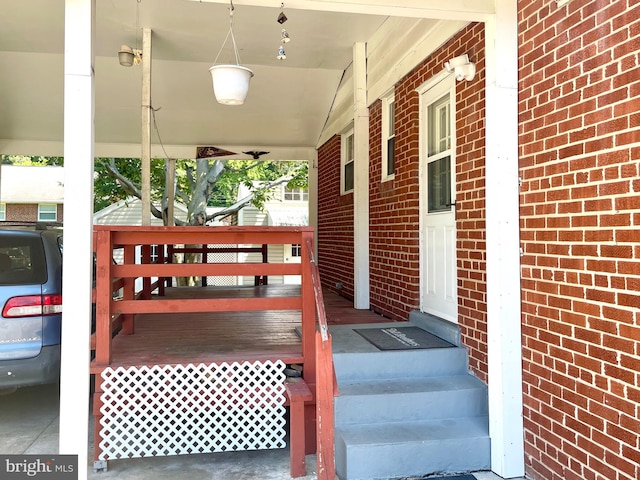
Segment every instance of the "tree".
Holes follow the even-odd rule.
[[[28,156],[18,155],[0,155],[0,163],[9,165],[30,166],[63,166],[63,157]]]
[[[176,160],[175,200],[187,205],[187,222],[174,219],[176,225],[202,225],[217,218],[223,218],[235,213],[251,203],[259,209],[270,196],[275,186],[286,183],[293,188],[306,188],[308,171],[306,162],[287,161],[283,162],[245,160],[197,159],[197,160]],[[95,162],[96,176],[94,182],[95,211],[117,201],[133,196],[142,199],[140,184],[140,159],[97,158]],[[152,160],[151,165],[151,213],[158,218],[163,218],[163,211],[166,211],[167,192],[166,177],[166,160]],[[238,188],[242,183],[250,189],[251,194],[237,201]],[[207,215],[206,206],[222,206],[223,210]],[[161,201],[162,209],[155,206]]]

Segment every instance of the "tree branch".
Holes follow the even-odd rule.
[[[140,189],[131,181],[120,173],[115,162],[115,158],[108,158],[109,161],[103,163],[107,174],[116,179],[126,193],[139,199],[142,200],[142,195]],[[163,218],[162,212],[151,201],[150,206],[151,214],[155,217],[161,219]],[[186,223],[176,218],[174,219],[175,225],[184,225]]]
[[[247,196],[230,206],[220,211],[214,213],[207,216],[206,220],[209,221],[219,218],[223,218],[236,213],[239,211],[252,201],[256,195],[258,193],[270,190],[279,185],[289,182],[292,178],[291,176],[285,176],[279,178],[260,188],[252,192]]]

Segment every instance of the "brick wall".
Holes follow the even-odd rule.
[[[484,139],[484,28],[482,24],[472,24],[459,33],[433,55],[406,76],[395,88],[396,116],[396,171],[394,180],[381,182],[381,102],[377,101],[370,108],[370,141],[371,301],[372,309],[396,320],[407,320],[409,312],[420,307],[419,222],[419,96],[415,89],[443,70],[444,63],[453,57],[466,53],[477,66],[477,76],[471,81],[458,82],[456,86],[456,177],[459,322],[464,343],[469,349],[471,367],[480,378],[486,380],[486,305],[485,244]]]
[[[318,149],[318,264],[321,274],[322,283],[324,287],[337,292],[336,284],[340,283],[344,287],[338,292],[348,298],[353,299],[354,289],[354,239],[353,194],[340,195],[341,137],[337,134]]]
[[[640,229],[640,4],[636,1],[572,1],[560,8],[552,1],[520,0],[519,5],[520,82],[519,86],[520,110],[521,222],[522,246],[524,409],[527,474],[533,479],[556,480],[628,480],[640,478]]]
[[[6,204],[5,216],[7,221],[36,222],[38,218],[38,204]],[[57,204],[57,222],[63,222],[63,204]]]
[[[38,215],[38,204],[6,204],[5,217],[7,221],[26,221],[33,222],[37,221]]]

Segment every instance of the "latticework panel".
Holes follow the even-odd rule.
[[[100,432],[100,460],[243,450],[273,449],[285,447],[285,412],[284,365],[282,361],[255,362],[141,367],[106,369],[102,372],[102,381]]]

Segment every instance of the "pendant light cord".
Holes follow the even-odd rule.
[[[229,20],[230,26],[224,41],[213,63],[216,64],[228,40],[229,36],[231,36],[232,42],[236,63],[238,65],[240,65],[240,60],[238,51],[233,31],[233,21],[234,9],[233,0],[231,0],[229,9],[230,13],[230,18]]]

